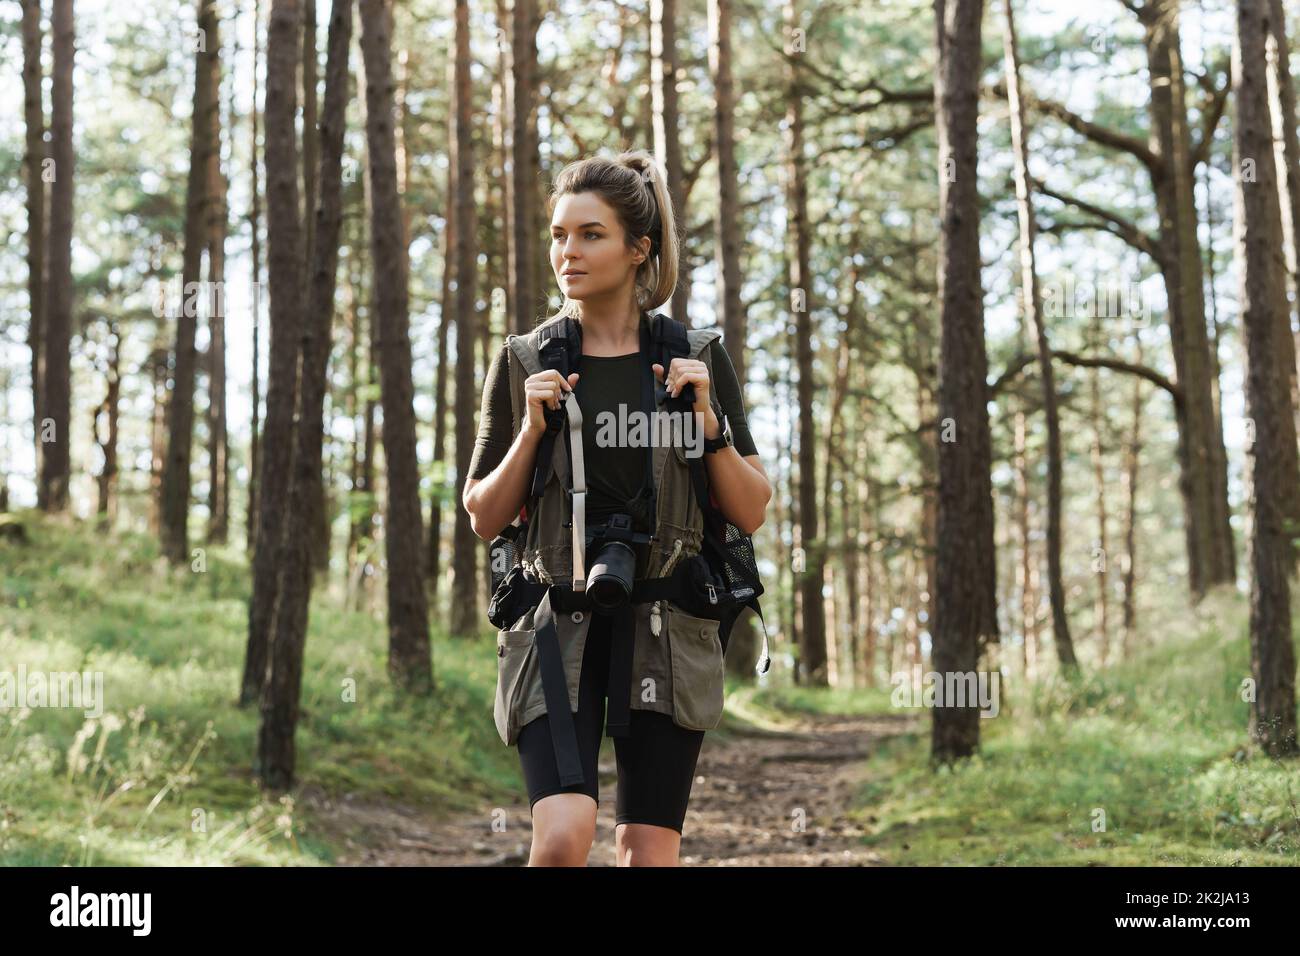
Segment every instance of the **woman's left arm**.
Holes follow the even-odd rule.
[[[752,535],[764,522],[768,503],[772,495],[772,487],[758,455],[741,456],[733,446],[726,446],[713,453],[705,453],[704,458],[709,477],[711,494],[723,514],[745,534]],[[722,432],[721,425],[711,407],[705,417],[704,436],[711,439],[719,437]]]

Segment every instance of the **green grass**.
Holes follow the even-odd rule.
[[[235,706],[246,641],[247,567],[239,551],[208,550],[204,572],[168,568],[149,536],[102,536],[86,525],[67,526],[24,513],[28,543],[0,540],[0,671],[102,671],[105,714],[89,720],[79,709],[0,710],[0,864],[328,865],[339,851],[299,801],[264,797],[251,773],[258,714]],[[868,842],[892,863],[922,865],[1297,864],[1300,855],[1300,762],[1278,763],[1248,750],[1240,683],[1249,672],[1244,602],[1235,595],[1217,594],[1192,613],[1171,607],[1148,614],[1147,646],[1132,660],[1100,674],[1088,665],[1078,686],[1051,679],[1026,687],[1015,673],[1003,682],[999,717],[981,721],[981,754],[953,768],[930,769],[927,719],[919,710],[921,732],[879,743],[850,814],[868,827]],[[397,801],[436,817],[480,809],[485,801],[519,806],[524,798],[515,751],[500,744],[491,717],[496,662],[487,630],[478,641],[454,641],[434,630],[435,695],[411,700],[393,692],[386,673],[386,632],[381,618],[339,610],[335,598],[323,594],[312,605],[297,738],[297,786],[359,801]],[[742,721],[780,728],[808,713],[894,714],[889,685],[874,691],[835,691],[779,686],[758,689],[728,679],[727,715],[715,734],[724,737]]]
[[[204,572],[168,568],[152,539],[138,535],[104,536],[83,525],[69,528],[24,513],[28,544],[0,541],[0,670],[103,672],[103,717],[87,718],[81,708],[0,709],[0,863],[21,865],[220,864],[324,864],[335,853],[292,799],[272,800],[261,794],[251,771],[257,728],[257,710],[236,707],[246,636],[247,569],[241,553],[209,549]],[[489,639],[456,642],[434,633],[435,695],[411,700],[394,694],[385,671],[387,633],[381,619],[339,610],[327,596],[313,604],[304,668],[297,746],[297,785],[362,800],[393,798],[437,816],[479,807],[484,798],[515,799],[521,791],[516,755],[499,743],[491,715],[496,666]],[[355,702],[344,699],[354,684]]]
[[[1300,865],[1300,760],[1276,761],[1247,746],[1248,705],[1241,697],[1241,681],[1250,674],[1245,599],[1227,592],[1209,596],[1196,612],[1169,607],[1149,618],[1161,625],[1134,659],[1100,673],[1085,666],[1085,677],[1075,687],[1056,677],[1025,687],[1015,672],[1003,682],[999,717],[981,720],[980,754],[952,767],[929,765],[929,719],[922,734],[887,740],[869,763],[852,817],[869,829],[868,843],[895,865]],[[787,706],[806,696],[805,710],[834,710],[831,693],[804,691],[782,694]]]

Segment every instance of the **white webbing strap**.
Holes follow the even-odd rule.
[[[586,490],[582,427],[582,415],[574,393],[570,391],[566,400],[566,409],[570,435],[572,494],[572,550],[573,588],[575,592],[585,592],[585,500]]]

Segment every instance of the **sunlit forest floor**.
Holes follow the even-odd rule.
[[[297,740],[299,782],[291,799],[263,799],[251,774],[258,714],[235,706],[245,647],[248,573],[240,550],[208,550],[204,571],[168,569],[152,539],[135,535],[108,536],[23,513],[16,518],[26,540],[0,534],[0,671],[102,671],[105,715],[91,720],[74,708],[0,709],[0,862],[13,865],[521,864],[528,857],[528,810],[515,753],[501,744],[491,718],[495,668],[490,636],[465,643],[434,634],[436,695],[424,700],[399,699],[388,687],[384,622],[367,614],[341,610],[327,593],[313,607]],[[975,865],[1300,864],[1300,763],[1282,764],[1244,751],[1246,712],[1239,685],[1249,673],[1244,600],[1219,593],[1194,612],[1173,606],[1149,615],[1151,626],[1137,658],[1072,686],[1049,678],[1027,687],[1013,669],[1002,685],[999,717],[982,721],[982,753],[953,771],[928,768],[928,715],[890,706],[890,687],[855,692],[730,685],[724,724],[706,737],[685,828],[681,859],[687,865]],[[614,791],[613,745],[605,740],[595,865],[611,864]]]

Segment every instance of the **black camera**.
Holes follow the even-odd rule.
[[[605,611],[615,610],[630,600],[635,580],[637,565],[636,545],[647,544],[651,539],[650,535],[633,531],[631,515],[624,513],[617,513],[609,517],[603,527],[588,530],[588,554],[592,553],[591,544],[597,543],[586,582],[586,592],[595,608]]]

